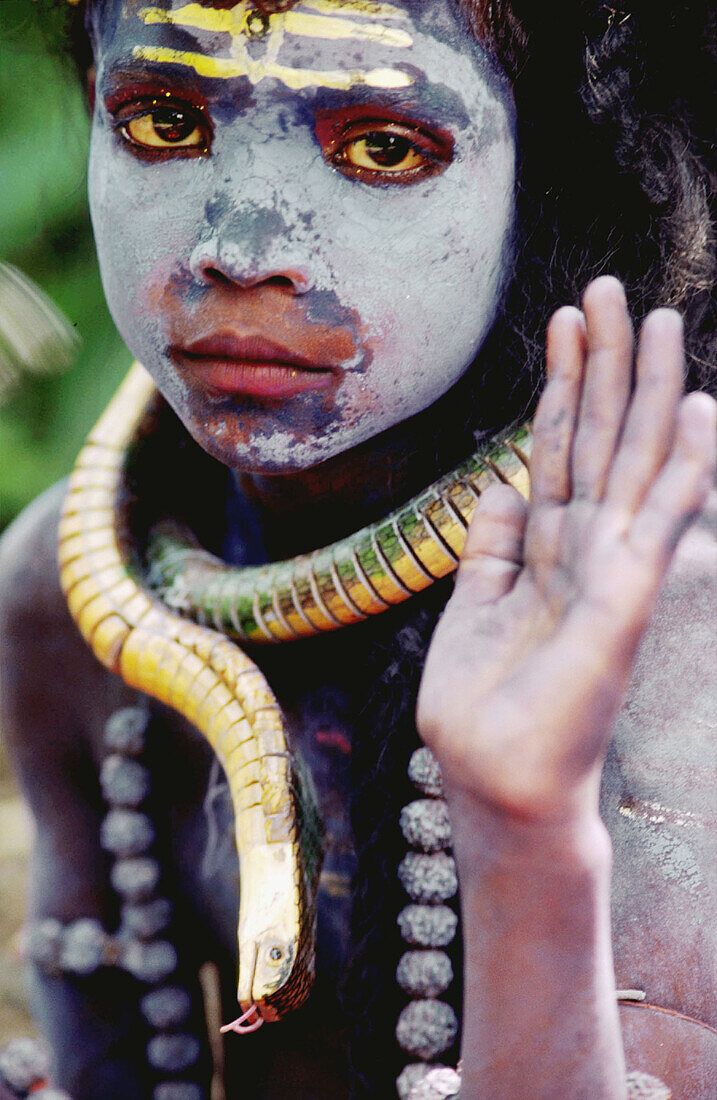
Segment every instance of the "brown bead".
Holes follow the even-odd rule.
[[[416,950],[404,953],[397,967],[396,978],[399,985],[409,996],[426,998],[439,996],[445,992],[453,980],[453,971],[450,959],[445,952],[436,950]]]
[[[443,902],[456,895],[458,888],[457,871],[453,857],[444,852],[429,854],[409,852],[400,863],[398,873],[400,882],[413,901],[424,904],[435,904]]]
[[[403,1050],[412,1055],[429,1061],[451,1047],[456,1039],[459,1027],[457,1017],[451,1006],[438,1000],[427,999],[410,1002],[400,1014],[396,1028],[396,1036],[399,1044]]]
[[[451,844],[451,827],[446,802],[435,798],[427,798],[414,801],[403,807],[399,820],[401,831],[408,844],[425,852],[435,852],[449,848]]]

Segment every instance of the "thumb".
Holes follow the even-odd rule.
[[[474,605],[495,602],[511,590],[523,565],[523,549],[528,505],[519,492],[509,485],[497,484],[490,486],[482,493],[469,527],[456,581],[456,594],[469,600]]]

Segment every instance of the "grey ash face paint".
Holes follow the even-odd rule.
[[[372,39],[285,34],[277,60],[290,75],[208,76],[196,67],[227,64],[232,39],[227,33],[177,25],[184,2],[157,0],[156,10],[176,21],[147,24],[134,0],[105,0],[92,15],[98,74],[90,169],[91,207],[106,294],[118,328],[199,443],[227,465],[251,471],[287,472],[312,466],[374,436],[426,407],[453,385],[471,363],[494,318],[510,259],[515,157],[512,100],[503,78],[468,32],[453,0],[398,0],[382,23],[401,34],[400,47]],[[372,73],[396,87],[327,87],[322,73]],[[372,27],[361,0],[338,0],[328,19]],[[380,162],[389,141],[394,159],[405,147],[410,172]],[[147,148],[130,137],[168,134],[169,144]],[[174,62],[137,55],[148,48],[173,52]],[[378,170],[363,167],[367,147],[379,154]],[[251,42],[252,55],[261,58],[266,44]],[[204,62],[177,63],[178,52]],[[238,356],[245,368],[230,372]]]

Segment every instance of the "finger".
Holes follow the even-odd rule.
[[[583,301],[587,338],[587,356],[581,402],[572,456],[573,495],[592,500],[601,500],[621,430],[630,391],[632,374],[633,335],[622,285],[613,277],[602,277],[592,282],[586,290]]]
[[[679,399],[682,391],[684,367],[682,324],[681,316],[675,310],[662,309],[652,312],[643,324],[638,344],[636,367],[636,384],[619,447],[608,481],[605,497],[629,514],[633,514],[642,504],[649,489],[666,459],[673,444]]]
[[[491,485],[482,493],[469,527],[456,581],[456,590],[470,588],[469,598],[473,606],[495,601],[509,592],[522,567],[522,556],[527,504],[522,496],[509,485]]]
[[[695,393],[687,396],[682,402],[678,411],[675,441],[670,455],[636,516],[629,535],[629,544],[634,553],[645,561],[646,568],[654,570],[656,586],[666,569],[683,532],[704,504],[715,475],[715,463],[717,448],[717,405],[707,394]]]
[[[530,462],[531,502],[535,505],[546,503],[561,503],[569,499],[571,488],[570,455],[581,392],[586,349],[585,321],[581,312],[573,307],[563,307],[554,314],[548,326],[546,341],[547,382],[533,421],[533,444]]]

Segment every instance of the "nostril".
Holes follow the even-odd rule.
[[[294,288],[294,282],[287,276],[281,275],[277,275],[266,279],[263,281],[263,285],[269,285],[287,288],[293,290]]]
[[[209,266],[204,268],[203,275],[206,280],[222,285],[232,285],[232,280],[218,268]]]
[[[299,265],[295,267],[290,263],[273,264],[259,261],[254,257],[244,255],[235,247],[224,246],[216,237],[197,245],[190,258],[189,267],[194,278],[201,284],[224,288],[234,287],[248,289],[263,286],[275,287],[298,295],[306,293],[313,286],[313,280],[309,271]]]
[[[207,266],[202,269],[203,281],[222,286],[239,286],[247,288],[258,286],[271,286],[288,289],[294,291],[303,288],[304,280],[298,277],[294,278],[290,276],[281,274],[264,276],[256,276],[234,277],[223,272],[219,267]]]

